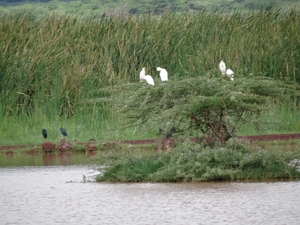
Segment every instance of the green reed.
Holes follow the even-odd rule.
[[[242,12],[238,11],[227,13],[219,11],[209,12],[204,11],[196,13],[168,13],[158,16],[150,14],[134,16],[112,17],[108,16],[85,18],[68,15],[63,16],[51,14],[40,17],[28,12],[18,13],[12,13],[2,16],[0,26],[1,39],[0,46],[2,50],[0,54],[0,105],[2,121],[10,121],[10,118],[18,117],[41,121],[72,121],[87,124],[93,120],[99,129],[111,113],[104,103],[100,103],[96,100],[107,95],[103,89],[108,87],[128,82],[138,82],[139,72],[142,67],[146,67],[147,74],[151,74],[158,83],[159,79],[156,66],[165,67],[169,72],[169,78],[174,80],[189,77],[203,76],[213,70],[217,70],[218,63],[222,58],[226,63],[228,67],[235,71],[236,78],[250,74],[266,76],[291,82],[300,82],[299,70],[300,60],[300,36],[299,32],[300,22],[300,12],[291,10],[284,12],[278,10]],[[44,123],[38,122],[39,126]]]

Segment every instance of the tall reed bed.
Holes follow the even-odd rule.
[[[41,18],[28,12],[20,13],[12,13],[1,18],[0,27],[1,38],[0,67],[0,102],[1,115],[10,117],[23,115],[39,117],[44,115],[49,121],[64,118],[77,117],[98,120],[102,120],[110,113],[103,103],[96,102],[96,98],[105,96],[102,88],[125,82],[138,82],[139,72],[145,66],[148,74],[152,74],[157,82],[159,78],[156,70],[157,66],[165,67],[170,72],[170,79],[181,79],[187,77],[204,76],[208,71],[217,70],[218,63],[222,58],[231,69],[235,71],[236,79],[241,76],[247,76],[251,73],[255,76],[262,75],[284,80],[300,82],[300,36],[299,32],[300,22],[300,12],[291,10],[283,13],[279,10],[224,13],[220,11],[192,13],[168,13],[158,16],[150,14],[146,15],[123,17],[106,17],[86,19],[72,16],[47,15]]]

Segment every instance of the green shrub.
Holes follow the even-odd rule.
[[[115,160],[106,161],[105,156],[101,155],[101,163],[105,162],[106,167],[102,169],[103,174],[97,177],[97,181],[104,181],[135,182],[143,181],[154,182],[165,182],[226,181],[234,181],[273,180],[291,180],[300,178],[300,172],[295,165],[289,164],[290,159],[300,158],[300,152],[298,151],[293,154],[276,150],[270,151],[261,150],[257,152],[252,152],[247,150],[248,142],[243,146],[242,142],[237,140],[232,140],[231,145],[223,148],[215,148],[203,147],[203,145],[194,143],[188,141],[168,152],[163,152],[151,157],[147,156],[122,154]]]

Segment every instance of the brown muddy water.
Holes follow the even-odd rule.
[[[59,165],[53,158],[52,164],[24,166],[4,165],[0,166],[0,220],[2,225],[49,224],[82,224],[86,225],[93,224],[163,224],[278,224],[299,224],[300,218],[300,182],[266,182],[244,183],[233,182],[219,183],[94,183],[92,178],[97,172],[94,165],[86,164],[63,163]]]

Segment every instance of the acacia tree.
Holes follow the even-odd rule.
[[[280,81],[264,77],[254,77],[250,76],[236,79],[233,82],[221,77],[215,78],[202,77],[173,81],[162,83],[157,82],[156,86],[149,86],[145,83],[133,84],[128,84],[117,87],[116,91],[113,95],[112,108],[116,113],[123,118],[124,123],[134,126],[139,126],[148,122],[168,126],[176,126],[176,131],[186,134],[191,132],[201,133],[201,137],[206,136],[206,140],[210,140],[210,143],[218,142],[224,145],[228,139],[234,136],[235,130],[242,121],[247,119],[245,113],[250,113],[258,115],[263,111],[270,101],[288,101],[295,89],[292,85],[288,85]]]

